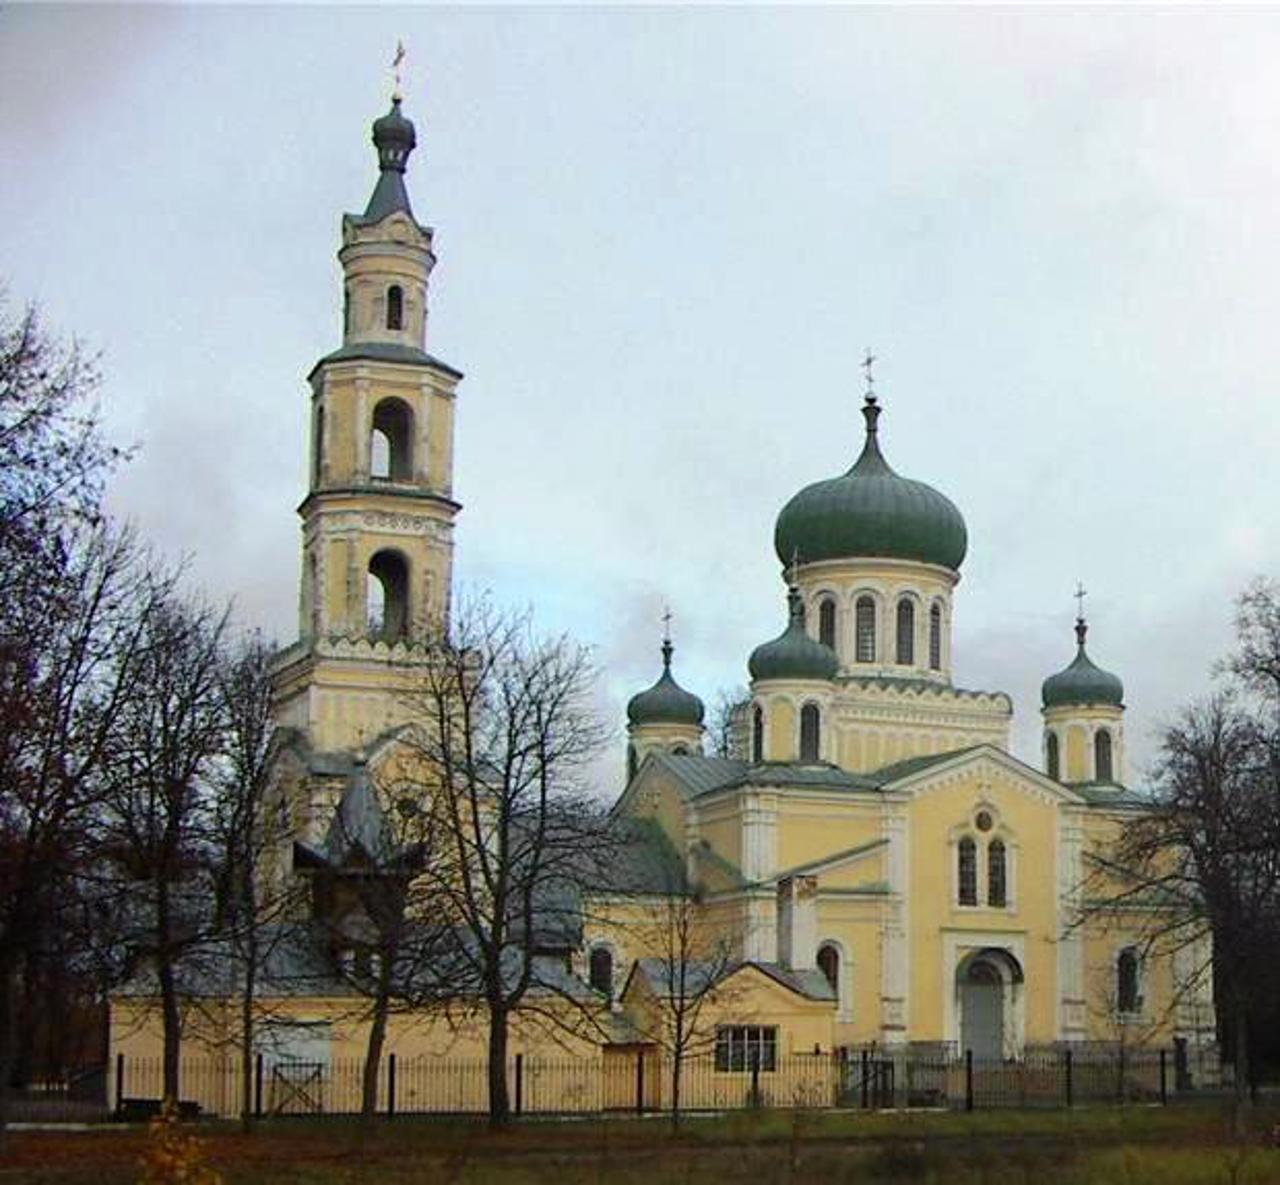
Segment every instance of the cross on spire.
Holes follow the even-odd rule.
[[[867,346],[861,366],[864,373],[864,396],[867,401],[872,403],[876,401],[874,382],[873,366],[877,358]]]
[[[661,618],[664,625],[664,641],[670,642],[671,638],[670,627],[672,616],[669,606],[664,604],[664,611]]]
[[[393,101],[399,102],[402,98],[402,86],[401,65],[406,56],[406,51],[401,40],[397,40],[396,50],[392,60],[391,66],[394,80]]]
[[[798,547],[794,547],[792,555],[791,562],[788,568],[788,584],[793,587],[797,584],[798,570],[800,563],[800,552]]]
[[[1083,586],[1082,582],[1078,581],[1076,589],[1073,595],[1077,602],[1077,615],[1079,620],[1084,620],[1084,600],[1087,594],[1087,590]]]

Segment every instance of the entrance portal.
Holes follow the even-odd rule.
[[[963,1050],[970,1050],[975,1058],[1000,1059],[1004,1052],[1004,979],[999,970],[992,962],[984,958],[977,958],[961,968],[960,998],[961,1008],[961,1041]]]

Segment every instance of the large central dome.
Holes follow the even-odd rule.
[[[779,514],[775,529],[775,550],[785,566],[797,559],[802,563],[851,558],[888,558],[914,560],[958,570],[967,551],[967,530],[961,513],[946,496],[924,483],[901,477],[892,470],[880,451],[877,439],[877,421],[881,410],[872,394],[865,402],[866,440],[861,454],[851,469],[841,476],[812,484],[795,494]]]

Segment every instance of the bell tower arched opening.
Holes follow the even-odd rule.
[[[406,403],[396,398],[385,398],[375,406],[372,419],[370,446],[370,476],[375,479],[398,481],[413,480],[413,412]]]
[[[408,635],[409,613],[409,571],[407,562],[400,552],[382,549],[369,560],[366,584],[366,606],[369,634],[373,639],[391,643],[404,639]]]

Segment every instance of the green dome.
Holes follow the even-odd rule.
[[[866,421],[866,440],[861,454],[851,469],[842,476],[811,484],[793,496],[778,516],[775,529],[775,551],[785,566],[798,558],[802,563],[859,557],[883,557],[921,561],[958,571],[967,550],[967,530],[960,512],[946,496],[924,483],[898,476],[884,458],[877,443],[877,420],[881,410],[871,394],[862,410]]]
[[[756,648],[747,662],[752,680],[786,679],[831,681],[838,672],[839,661],[834,651],[826,645],[813,639],[806,633],[803,623],[803,606],[798,592],[794,587],[789,590],[789,620],[787,628],[779,637]]]
[[[1123,707],[1123,683],[1119,677],[1096,666],[1088,657],[1085,648],[1086,624],[1081,617],[1076,624],[1078,648],[1075,659],[1067,668],[1045,679],[1042,685],[1042,707],[1109,705]]]
[[[698,697],[680,687],[671,674],[671,660],[673,648],[669,640],[665,640],[662,648],[664,669],[660,678],[652,687],[632,697],[627,706],[627,715],[631,725],[639,725],[663,723],[701,726],[704,716],[704,704]]]

